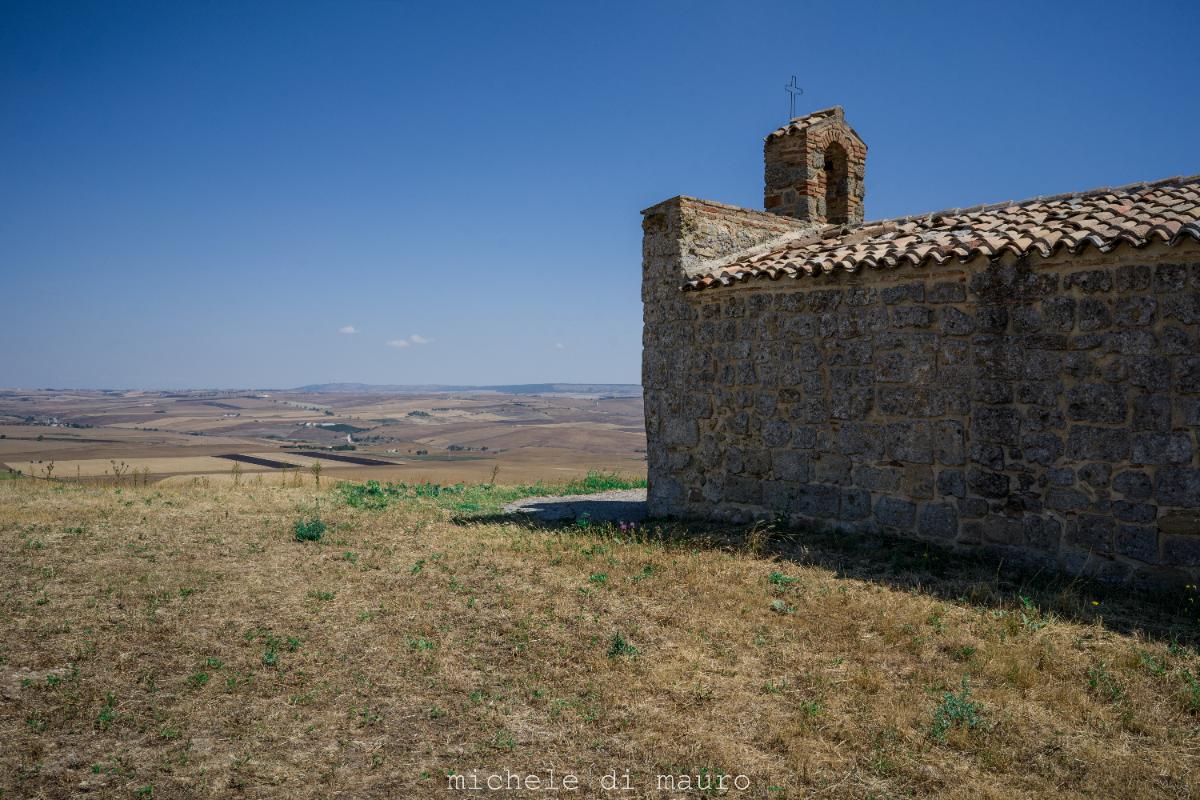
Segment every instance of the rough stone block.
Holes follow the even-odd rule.
[[[1194,450],[1190,433],[1150,433],[1148,434],[1134,434],[1132,442],[1132,454],[1130,460],[1132,464],[1188,464],[1192,459]]]
[[[925,294],[925,288],[923,283],[908,283],[898,285],[883,287],[880,292],[880,297],[885,304],[892,305],[903,302],[923,302]]]
[[[856,455],[867,459],[878,460],[884,457],[884,426],[869,423],[847,422],[840,427],[837,436],[837,448],[840,453],[846,455]]]
[[[782,481],[805,482],[810,480],[810,463],[808,454],[794,450],[785,449],[772,451],[772,471],[775,478]]]
[[[1156,477],[1155,495],[1159,505],[1170,508],[1200,508],[1200,469],[1177,466],[1163,466],[1158,469]]]
[[[850,458],[836,454],[826,453],[818,456],[812,463],[814,479],[817,483],[824,483],[841,485],[850,483],[850,478],[852,463]]]
[[[1174,319],[1186,325],[1192,325],[1200,323],[1200,293],[1176,293],[1165,296],[1162,302],[1163,316],[1168,319]]]
[[[862,419],[869,414],[874,404],[874,389],[868,386],[851,386],[846,388],[831,390],[831,399],[829,407],[829,415],[836,419]],[[812,422],[826,422],[828,419],[816,419]]]
[[[905,531],[911,531],[915,518],[916,506],[910,501],[895,497],[884,496],[877,500],[875,506],[875,518],[880,524],[890,528]]]
[[[1123,387],[1109,384],[1085,383],[1070,388],[1067,392],[1067,413],[1069,420],[1114,423],[1121,423],[1125,421],[1128,411],[1126,391]]]
[[[1065,427],[1066,423],[1065,416],[1061,411],[1051,408],[1026,407],[1025,412],[1024,428],[1031,432],[1059,430]]]
[[[919,512],[917,526],[917,531],[919,535],[930,538],[942,539],[949,541],[955,539],[958,533],[958,518],[956,509],[953,505],[928,503],[922,505]]]
[[[1062,392],[1062,387],[1061,383],[1050,381],[1044,382],[1021,382],[1016,385],[1016,395],[1019,402],[1025,404],[1049,407],[1055,406],[1059,396]]]
[[[1044,501],[1044,507],[1059,511],[1075,511],[1087,509],[1091,504],[1090,498],[1082,492],[1075,489],[1053,488],[1046,491]]]
[[[890,383],[922,384],[932,378],[936,370],[936,360],[934,354],[930,352],[915,353],[902,351],[885,352],[877,357],[875,370],[869,373],[872,379]]]
[[[1004,444],[1017,444],[1020,428],[1020,412],[1014,408],[1000,407],[977,407],[974,412],[972,423],[972,435],[979,440]]]
[[[1177,387],[1179,391],[1188,394],[1200,394],[1200,356],[1189,356],[1176,360]]]
[[[745,475],[763,479],[770,471],[771,467],[771,452],[756,448],[755,449],[746,451],[743,456],[744,466]]]
[[[1010,308],[1010,323],[1014,332],[1025,333],[1041,330],[1042,326],[1040,313],[1036,306],[1030,305],[1018,305]]]
[[[1025,434],[1021,439],[1022,451],[1026,460],[1034,464],[1047,465],[1053,464],[1063,454],[1063,443],[1061,437],[1053,434],[1045,433]]]
[[[902,494],[907,497],[915,499],[932,499],[934,492],[934,474],[932,468],[924,465],[910,465],[904,468],[904,479],[902,489]]]
[[[1076,304],[1075,299],[1068,297],[1057,297],[1048,299],[1042,303],[1042,312],[1043,318],[1048,328],[1064,332],[1069,332],[1074,328]]]
[[[814,449],[817,445],[817,428],[804,426],[795,428],[791,445],[792,447],[805,450],[809,450]]]
[[[963,283],[955,282],[938,282],[927,288],[925,295],[925,301],[933,303],[942,303],[961,302],[966,299],[966,288]]]
[[[1159,352],[1165,355],[1185,355],[1200,349],[1197,344],[1197,336],[1185,329],[1174,325],[1165,325],[1160,328],[1159,347]]]
[[[878,301],[878,290],[872,287],[862,286],[853,286],[846,292],[844,303],[849,306],[865,306],[873,304]]]
[[[794,341],[803,341],[815,337],[817,333],[817,318],[815,314],[786,314],[782,319],[780,326],[780,333],[783,338]]]
[[[1128,456],[1130,447],[1130,435],[1126,430],[1118,428],[1105,428],[1076,425],[1069,429],[1067,445],[1067,457],[1076,460],[1095,460],[1116,462],[1125,460]]]
[[[812,484],[808,484],[798,487],[793,508],[798,513],[804,516],[817,519],[835,519],[840,509],[841,490],[837,487]]]
[[[853,340],[831,342],[827,348],[825,362],[831,366],[859,366],[871,363],[873,355],[873,343],[868,339],[857,339]]]
[[[879,387],[877,395],[877,407],[880,413],[889,416],[916,416],[922,403],[922,391],[914,387],[903,385],[888,385]]]
[[[899,461],[930,464],[933,460],[933,450],[930,423],[911,421],[891,423],[886,427],[886,451],[889,457]]]
[[[1123,265],[1114,269],[1114,286],[1119,291],[1137,291],[1142,292],[1151,288],[1151,267],[1144,265]]]
[[[943,339],[940,344],[938,362],[940,367],[955,366],[964,366],[970,363],[970,346],[968,342],[954,339]]]
[[[948,336],[958,336],[970,334],[975,330],[975,322],[973,318],[958,308],[947,307],[939,310],[938,317],[938,329],[941,334]]]
[[[1003,306],[981,306],[977,311],[975,317],[976,326],[981,332],[990,333],[1002,333],[1007,330],[1009,319],[1008,309]]]
[[[892,325],[897,328],[927,328],[932,324],[934,317],[934,310],[927,306],[897,306],[891,309]]]
[[[972,388],[972,399],[977,402],[989,404],[997,404],[1012,403],[1014,395],[1014,385],[1012,381],[982,379],[975,382]]]
[[[1112,507],[1114,517],[1120,521],[1141,524],[1147,524],[1154,523],[1157,517],[1157,507],[1151,504],[1125,500],[1118,500],[1113,502]]]
[[[938,420],[931,423],[931,434],[933,438],[933,456],[942,465],[953,466],[965,464],[964,429],[962,423],[955,420]]]
[[[1119,525],[1114,535],[1114,549],[1117,554],[1131,558],[1147,564],[1159,564],[1158,532],[1155,528],[1135,525]]]
[[[1150,478],[1146,473],[1138,471],[1124,471],[1117,475],[1113,482],[1113,489],[1132,500],[1144,500],[1150,498],[1152,493],[1152,484]]]
[[[1116,363],[1120,368],[1113,377],[1117,379],[1127,380],[1131,385],[1142,388],[1152,392],[1162,392],[1170,390],[1171,380],[1171,366],[1169,358],[1147,355],[1128,356]]]
[[[1159,264],[1155,270],[1154,281],[1154,290],[1159,293],[1175,293],[1183,291],[1187,288],[1187,266],[1180,264]]]
[[[763,421],[761,427],[761,435],[763,443],[770,447],[776,447],[788,444],[792,437],[792,426],[787,420],[770,419]]]
[[[1102,336],[1103,340],[1097,347],[1109,353],[1128,354],[1149,354],[1154,353],[1158,345],[1156,336],[1152,331],[1144,330],[1124,330],[1105,334],[1094,334],[1098,336]]]
[[[1194,536],[1185,536],[1165,534],[1162,538],[1163,563],[1177,566],[1200,566],[1200,537]]]
[[[1039,551],[1052,553],[1057,551],[1062,535],[1062,523],[1053,517],[1047,516],[1027,516],[1022,521],[1025,544]]]
[[[903,470],[896,467],[877,466],[866,464],[859,464],[854,467],[852,473],[853,485],[874,492],[895,492],[900,490],[903,480]]]
[[[663,427],[663,442],[669,446],[695,446],[699,439],[697,422],[693,419],[672,417],[665,420]]]
[[[1085,568],[1082,573],[1099,583],[1114,585],[1126,582],[1132,573],[1133,568],[1125,563],[1114,559],[1107,555],[1094,554],[1089,559]]]
[[[1097,489],[1107,488],[1110,482],[1112,470],[1111,465],[1101,462],[1084,464],[1078,468],[1078,478],[1090,486]]]
[[[1075,485],[1075,471],[1068,467],[1056,467],[1047,470],[1045,474],[1047,484],[1053,486],[1067,487]]]
[[[730,475],[725,478],[725,499],[731,502],[749,504],[759,504],[762,500],[762,482],[756,479]]]
[[[1006,465],[1004,449],[1001,445],[977,441],[972,443],[969,449],[969,461],[995,471],[1002,471]]]
[[[964,473],[960,470],[942,470],[938,473],[937,480],[937,493],[943,497],[952,496],[958,498],[963,498],[966,494],[966,482]]]
[[[1024,540],[1024,525],[1021,519],[992,515],[982,520],[981,527],[982,539],[988,543],[1016,546],[1021,545]]]
[[[1092,298],[1083,298],[1078,302],[1077,316],[1078,330],[1085,332],[1105,330],[1112,326],[1112,318],[1108,303],[1104,300]]]
[[[1141,327],[1153,324],[1156,315],[1157,301],[1152,297],[1138,295],[1116,299],[1114,304],[1113,319],[1117,325],[1128,327]]]
[[[871,515],[871,493],[861,489],[850,488],[843,491],[840,504],[839,519],[847,521],[856,521],[865,519]]]
[[[1112,288],[1112,275],[1110,271],[1097,269],[1072,273],[1067,275],[1063,282],[1063,288],[1068,290],[1077,288],[1084,293],[1110,292]]]
[[[839,304],[843,296],[843,291],[836,289],[812,291],[809,296],[809,307],[818,313],[830,311],[836,308]]]
[[[958,502],[960,517],[968,519],[979,519],[986,516],[989,512],[988,502],[982,498],[974,497],[968,497]]]
[[[1002,473],[993,472],[975,467],[968,469],[967,478],[968,487],[974,493],[982,497],[991,498],[1003,498],[1008,496],[1009,492],[1010,480],[1009,476]]]
[[[793,482],[777,480],[762,481],[762,504],[774,513],[786,514],[792,511],[799,484]]]
[[[1114,523],[1111,517],[1092,514],[1080,514],[1068,522],[1066,540],[1069,544],[1098,553],[1111,553],[1114,529]]]
[[[1171,406],[1169,397],[1162,395],[1140,395],[1134,398],[1133,406],[1132,429],[1136,431],[1153,431],[1161,433],[1165,433],[1171,430]]]

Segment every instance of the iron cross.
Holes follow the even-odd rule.
[[[795,107],[797,94],[803,94],[803,89],[797,85],[797,78],[794,74],[789,85],[785,86],[785,90],[789,93],[790,109],[789,120],[795,117]]]

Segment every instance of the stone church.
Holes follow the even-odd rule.
[[[765,138],[765,211],[678,196],[643,211],[644,392],[648,443],[650,512],[656,516],[743,521],[762,518],[928,540],[959,550],[984,550],[1009,562],[1152,587],[1200,580],[1200,175],[864,223],[865,144],[837,107],[794,119]]]

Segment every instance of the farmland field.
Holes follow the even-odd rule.
[[[595,468],[644,474],[645,438],[640,396],[510,394],[477,392],[424,394],[289,392],[133,392],[0,390],[0,469],[37,477],[98,483],[166,483],[254,481],[315,481],[311,466],[317,461],[325,479],[456,482],[501,479],[512,482],[561,481]]]

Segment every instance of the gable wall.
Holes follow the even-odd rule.
[[[757,212],[741,220],[685,201],[646,212],[644,376],[652,514],[742,521],[767,517],[883,532],[998,553],[1010,561],[1147,584],[1198,581],[1200,566],[1200,257],[1193,245],[1154,253],[1127,249],[1093,262],[1061,257],[1051,262],[987,262],[741,284],[685,294],[678,287],[703,258],[715,258],[779,234],[758,225]],[[735,232],[746,219],[754,222],[740,238]]]

